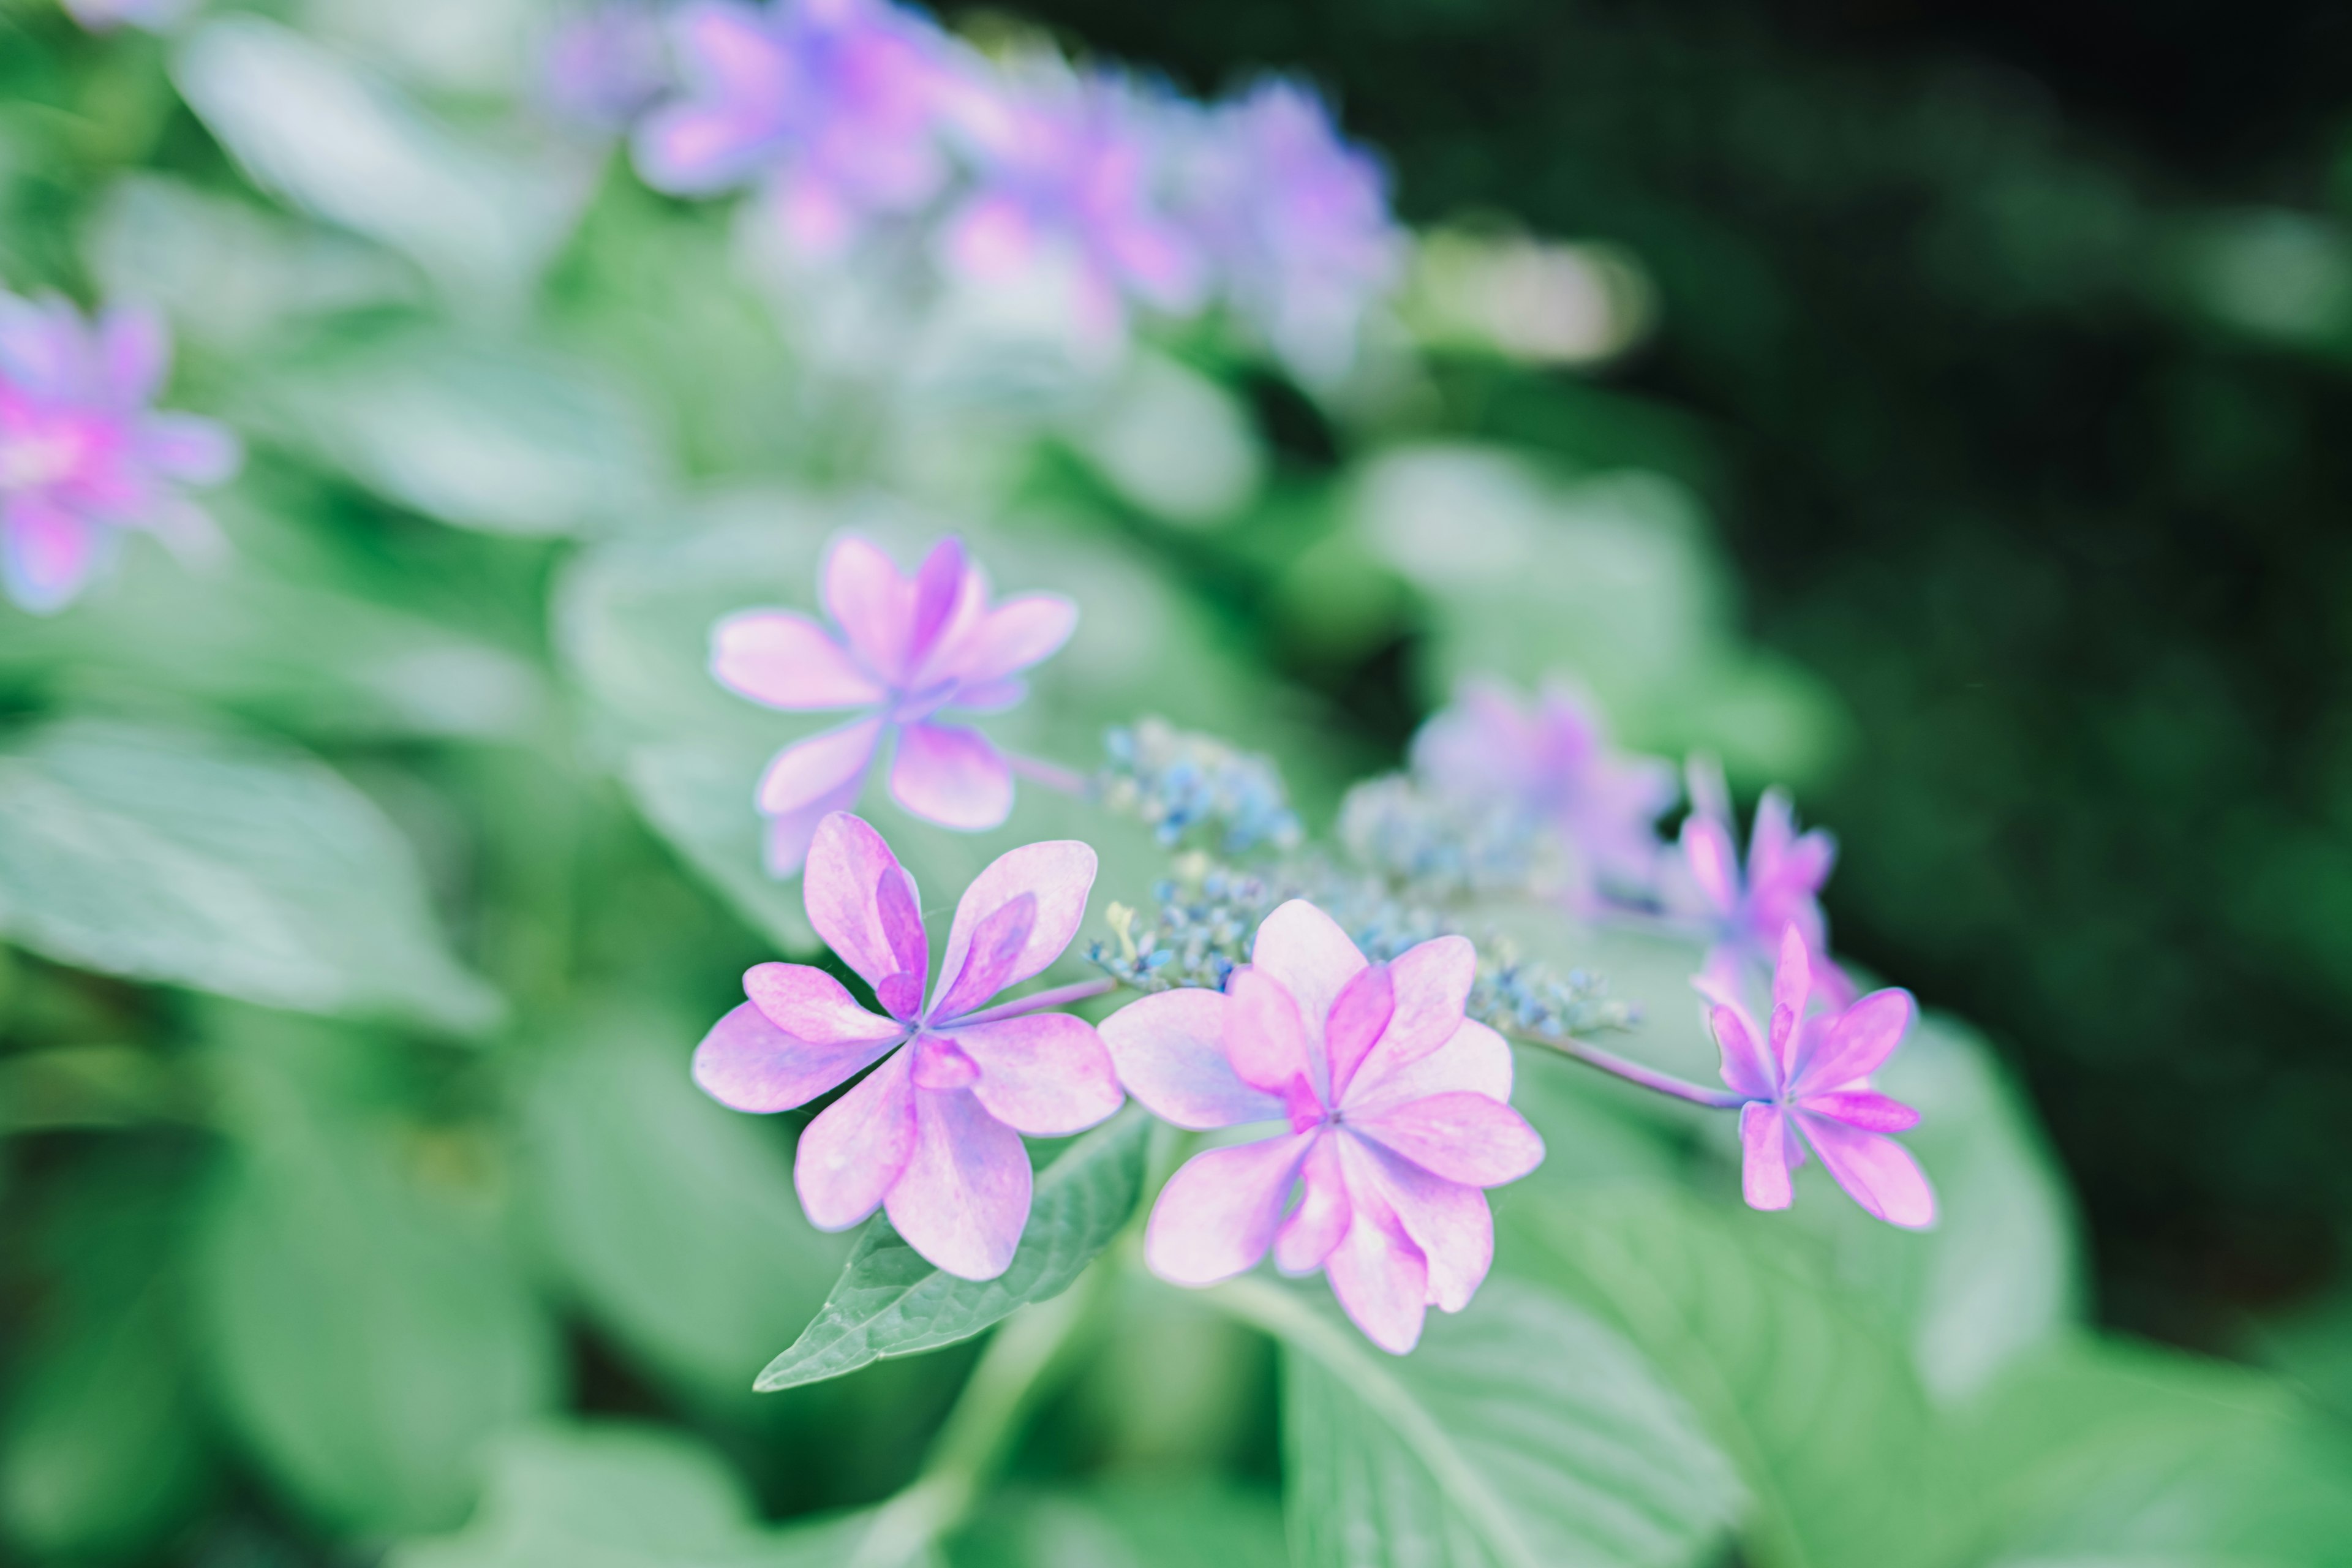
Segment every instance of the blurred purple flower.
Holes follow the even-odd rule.
[[[676,14],[670,34],[685,94],[643,122],[635,140],[636,166],[650,184],[673,194],[703,195],[753,183],[767,185],[786,237],[806,255],[836,254],[875,216],[912,211],[935,196],[950,172],[936,132],[961,88],[946,37],[926,20],[885,0],[787,0],[761,8],[728,0],[695,0]]]
[[[1013,79],[1003,93],[973,104],[961,121],[980,167],[980,186],[950,218],[941,246],[950,270],[976,282],[1004,282],[1059,272],[1074,290],[1073,310],[1081,336],[1097,346],[1121,341],[1129,299],[1174,314],[1197,310],[1206,296],[1207,268],[1196,244],[1163,205],[1165,133],[1174,106],[1154,102],[1124,79],[1097,72],[1076,79],[1040,64]]]
[[[1916,1110],[1871,1089],[1868,1077],[1893,1054],[1916,1016],[1911,994],[1896,988],[1875,991],[1841,1009],[1807,1015],[1811,985],[1808,941],[1793,923],[1783,931],[1773,984],[1769,1032],[1760,1031],[1736,994],[1702,986],[1714,1003],[1710,1015],[1727,1086],[1749,1100],[1741,1111],[1745,1200],[1759,1211],[1787,1208],[1792,1200],[1790,1173],[1805,1160],[1808,1142],[1839,1185],[1871,1215],[1897,1226],[1918,1229],[1933,1223],[1937,1208],[1932,1189],[1910,1153],[1885,1134],[1906,1131],[1919,1121]]]
[[[1822,828],[1797,834],[1792,804],[1785,790],[1769,789],[1759,800],[1750,833],[1744,873],[1738,858],[1727,796],[1717,773],[1695,763],[1689,779],[1693,808],[1679,836],[1687,896],[1713,931],[1703,971],[1714,987],[1736,995],[1745,973],[1770,969],[1784,930],[1794,925],[1812,952],[1816,984],[1836,1005],[1852,1002],[1855,994],[1851,981],[1828,956],[1826,920],[1817,897],[1835,861],[1835,839]]]
[[[911,578],[870,540],[851,533],[835,540],[822,571],[822,600],[838,632],[797,611],[750,610],[722,619],[712,632],[711,670],[723,685],[756,701],[787,710],[870,709],[863,717],[791,745],[772,761],[759,785],[758,807],[771,818],[768,865],[780,877],[798,870],[819,822],[856,803],[877,752],[896,742],[888,776],[891,795],[908,811],[951,828],[978,831],[998,826],[1009,816],[1013,795],[1013,773],[1004,757],[977,730],[938,721],[946,710],[1000,711],[1018,702],[1027,689],[1016,673],[1056,652],[1076,628],[1076,607],[1058,595],[1024,594],[991,607],[987,577],[953,537],[936,544]]]
[[[541,96],[547,106],[564,121],[595,131],[612,132],[625,129],[674,86],[661,9],[646,0],[610,0],[562,21],[550,38],[541,62]]]
[[[1472,943],[1456,935],[1422,942],[1386,964],[1370,964],[1337,923],[1310,903],[1293,900],[1270,913],[1255,933],[1252,966],[1234,972],[1224,994],[1198,988],[1164,991],[1129,1005],[1103,1024],[1101,1035],[1128,1091],[1161,1118],[1192,1130],[1286,1120],[1287,1132],[1199,1153],[1161,1191],[1147,1229],[1146,1258],[1156,1274],[1180,1285],[1203,1286],[1249,1270],[1270,1250],[1285,1273],[1326,1272],[1342,1308],[1376,1345],[1402,1355],[1418,1342],[1427,1306],[1459,1311],[1484,1279],[1493,1258],[1493,1221],[1482,1189],[1524,1177],[1545,1157],[1542,1141],[1509,1104],[1513,1061],[1501,1036],[1463,1016],[1476,966]]]
[[[241,446],[223,425],[194,416],[155,412],[149,405],[169,372],[170,342],[161,317],[142,309],[114,307],[92,325],[61,297],[29,300],[0,291],[0,580],[16,604],[40,614],[58,610],[79,594],[126,530],[146,530],[182,550],[210,543],[215,536],[209,517],[178,492],[178,484],[215,484],[234,473],[241,462]]]
[[[1621,754],[1610,749],[1601,718],[1591,702],[1562,684],[1547,683],[1531,706],[1501,682],[1474,679],[1459,687],[1454,705],[1431,717],[1414,738],[1411,758],[1414,770],[1442,795],[1474,803],[1501,803],[1552,828],[1573,852],[1568,900],[1581,911],[1598,909],[1608,891],[1640,897],[1654,888],[1661,846],[1654,823],[1677,795],[1673,767],[1662,760]]]
[[[1181,209],[1214,259],[1226,293],[1291,367],[1309,382],[1328,382],[1345,373],[1353,362],[1362,317],[1370,304],[1393,287],[1401,274],[1404,240],[1390,212],[1385,174],[1371,153],[1341,141],[1327,106],[1309,86],[1272,79],[1202,117],[1186,163]]]
[[[872,985],[887,1017],[866,1011],[829,973],[780,962],[757,965],[744,976],[748,1000],[725,1016],[696,1049],[694,1080],[721,1104],[765,1113],[800,1107],[878,1061],[882,1064],[816,1117],[800,1135],[794,1182],[811,1223],[829,1232],[855,1225],[881,1206],[900,1235],[933,1265],[966,1279],[993,1279],[1008,1266],[1030,1213],[1031,1163],[1020,1135],[1066,1136],[1107,1119],[1124,1100],[1106,1049],[1092,1026],[1066,1013],[1020,1013],[1021,1004],[981,1011],[997,992],[1038,974],[1060,955],[1080,925],[1097,864],[1093,849],[1075,840],[1032,844],[998,858],[966,889],[952,919],[938,984],[924,1003],[929,949],[916,886],[877,832],[856,816],[835,812],[820,826],[809,855],[804,900],[811,923],[835,952]]]

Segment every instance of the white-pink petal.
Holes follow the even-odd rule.
[[[990,1114],[970,1089],[914,1091],[916,1132],[913,1150],[884,1203],[892,1225],[918,1253],[944,1271],[967,1279],[984,1280],[1002,1275],[1013,1258],[1029,1214],[1033,1180],[1030,1160],[1019,1135]]]
[[[1793,1198],[1790,1173],[1796,1156],[1785,1111],[1778,1106],[1753,1100],[1742,1107],[1739,1129],[1743,1155],[1743,1196],[1751,1208],[1769,1211],[1789,1208]]]
[[[929,673],[935,678],[951,677],[968,683],[992,681],[1033,666],[1058,651],[1075,631],[1078,612],[1075,603],[1059,595],[1040,594],[1016,596],[978,616],[951,642],[944,642]]]
[[[824,606],[867,668],[887,682],[903,679],[906,645],[914,611],[914,584],[901,574],[887,553],[867,538],[852,533],[839,536],[830,547],[821,573],[821,597]]]
[[[1916,1018],[1916,1005],[1909,992],[1891,987],[1866,994],[1826,1024],[1825,1030],[1803,1055],[1791,1077],[1792,1092],[1800,1097],[1841,1088],[1874,1071],[1892,1055]]]
[[[814,930],[828,947],[870,984],[878,985],[900,968],[879,908],[877,890],[885,874],[903,879],[910,907],[920,910],[919,891],[878,832],[859,817],[838,811],[820,823],[808,854],[803,901]]]
[[[1514,1081],[1514,1063],[1508,1043],[1491,1027],[1466,1018],[1441,1049],[1406,1067],[1372,1079],[1360,1072],[1342,1110],[1350,1120],[1375,1116],[1387,1110],[1433,1096],[1452,1092],[1474,1092],[1507,1103]]]
[[[23,608],[42,615],[60,609],[76,596],[95,568],[100,543],[95,525],[30,493],[9,498],[0,514],[0,567],[11,599]]]
[[[896,1044],[903,1034],[886,1020],[872,1020],[888,1031],[813,1041],[780,1027],[756,1003],[745,1002],[723,1016],[698,1046],[690,1067],[694,1081],[709,1095],[734,1110],[762,1114],[795,1108],[827,1091],[858,1072]]]
[[[835,1232],[859,1223],[880,1205],[909,1161],[916,1137],[915,1093],[910,1078],[910,1052],[901,1050],[890,1056],[867,1077],[819,1114],[801,1134],[794,1164],[794,1183],[808,1218],[819,1229]]]
[[[771,1022],[788,1034],[811,1044],[857,1043],[902,1037],[907,1031],[899,1023],[864,1009],[834,975],[814,966],[772,962],[753,966],[744,976],[745,994]]]
[[[1170,1178],[1156,1202],[1146,1233],[1146,1260],[1154,1273],[1170,1283],[1203,1287],[1247,1271],[1265,1255],[1288,1198],[1292,1182],[1318,1133],[1311,1130],[1246,1144],[1211,1149],[1192,1157]]]
[[[1025,893],[1035,899],[1035,910],[1027,937],[1000,984],[1009,986],[1036,976],[1062,954],[1080,928],[1098,863],[1094,848],[1077,840],[1052,840],[1019,847],[996,858],[975,878],[960,898],[950,929],[940,971],[940,998],[962,972],[975,930],[1000,909]]]
[[[1110,1058],[1093,1026],[1069,1014],[1038,1013],[992,1023],[959,1027],[944,1032],[981,1069],[972,1091],[990,1114],[1024,1134],[1045,1137],[1066,1136],[1096,1125],[1117,1110],[1124,1100]]]
[[[1339,925],[1320,909],[1303,900],[1292,900],[1276,908],[1261,924],[1253,941],[1252,965],[1279,984],[1293,998],[1307,1033],[1310,1057],[1318,1063],[1318,1088],[1325,1087],[1321,1073],[1324,1021],[1341,990],[1368,963]]]
[[[1854,1128],[1801,1109],[1791,1113],[1831,1175],[1867,1212],[1883,1220],[1906,1228],[1923,1228],[1934,1223],[1937,1204],[1931,1187],[1910,1153],[1888,1136]]]
[[[1721,1075],[1727,1086],[1738,1093],[1757,1100],[1777,1099],[1780,1081],[1779,1068],[1757,1035],[1753,1022],[1740,1006],[1718,1004],[1709,1009],[1709,1024],[1721,1053]]]
[[[758,807],[763,814],[781,815],[803,809],[863,779],[883,731],[881,718],[870,717],[814,735],[785,749],[772,761],[759,784]]]
[[[1287,1274],[1305,1274],[1319,1268],[1346,1235],[1353,1212],[1339,1156],[1340,1137],[1327,1135],[1317,1138],[1299,1171],[1302,1198],[1277,1229],[1272,1247],[1277,1268]]]
[[[1010,766],[991,742],[970,727],[927,722],[910,725],[902,731],[889,777],[890,795],[903,808],[920,817],[960,831],[982,831],[1000,826],[1010,814],[1015,791]]]
[[[1486,1095],[1457,1091],[1433,1096],[1391,1109],[1372,1117],[1350,1117],[1348,1126],[1403,1159],[1449,1181],[1483,1188],[1517,1181],[1540,1165],[1546,1152],[1541,1138],[1517,1111]]]
[[[1373,1183],[1359,1184],[1350,1171],[1349,1194],[1353,1215],[1346,1235],[1325,1260],[1325,1271],[1341,1308],[1373,1344],[1394,1354],[1407,1354],[1417,1343],[1425,1316],[1429,1289],[1428,1262]]]
[[[1728,914],[1739,902],[1740,881],[1736,851],[1727,830],[1713,818],[1695,813],[1683,823],[1680,842],[1688,869],[1709,906],[1718,913]]]
[[[1097,1027],[1124,1088],[1157,1117],[1181,1128],[1198,1131],[1283,1118],[1283,1102],[1243,1081],[1225,1055],[1223,1030],[1228,998],[1220,993],[1195,986],[1145,995],[1113,1014]]]
[[[1343,1073],[1334,1061],[1334,1099],[1347,1100],[1351,1077],[1363,1076],[1376,1084],[1444,1047],[1463,1023],[1465,1009],[1475,976],[1476,960],[1474,944],[1460,935],[1446,935],[1418,943],[1387,964],[1394,1002],[1387,1029],[1353,1075]]]
[[[1270,1096],[1286,1098],[1294,1083],[1302,1078],[1314,1088],[1322,1076],[1321,1065],[1313,1054],[1305,1023],[1292,995],[1275,978],[1254,966],[1236,970],[1227,983],[1227,1005],[1223,1013],[1223,1052],[1234,1072],[1245,1084]]]
[[[1472,1185],[1453,1182],[1394,1155],[1369,1142],[1350,1136],[1342,1140],[1342,1163],[1352,1197],[1361,1207],[1365,1192],[1375,1191],[1421,1255],[1427,1302],[1451,1313],[1465,1307],[1490,1270],[1495,1250],[1492,1215],[1483,1192]]]
[[[753,610],[728,616],[712,628],[710,668],[715,679],[739,694],[780,710],[797,710],[869,706],[884,700],[886,690],[828,630],[809,616],[787,610]]]

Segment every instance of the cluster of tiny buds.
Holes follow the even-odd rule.
[[[1538,894],[1560,882],[1561,845],[1528,815],[1506,802],[1467,802],[1432,793],[1409,775],[1399,773],[1365,781],[1350,789],[1343,802],[1338,824],[1339,839],[1358,863],[1423,900],[1446,903],[1503,893]]]
[[[1242,752],[1213,737],[1178,730],[1160,719],[1146,717],[1130,727],[1112,729],[1104,739],[1110,760],[1096,779],[1096,795],[1108,808],[1144,821],[1164,846],[1197,847],[1229,858],[1264,851],[1285,853],[1297,849],[1304,835],[1277,769],[1268,758]]]

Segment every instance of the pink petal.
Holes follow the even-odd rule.
[[[1189,987],[1147,995],[1117,1011],[1097,1027],[1125,1089],[1159,1118],[1186,1130],[1203,1130],[1283,1118],[1282,1100],[1249,1086],[1235,1073],[1225,1051],[1223,1034],[1228,998],[1214,991]]]
[[[776,182],[771,192],[771,208],[786,240],[797,256],[813,260],[835,258],[846,249],[858,226],[859,212],[836,184],[802,166]]]
[[[976,684],[960,686],[949,706],[955,710],[980,712],[999,712],[1015,706],[1025,698],[1028,689],[1027,683],[1018,679],[1008,678]]]
[[[836,812],[821,823],[811,847],[804,882],[805,907],[812,925],[821,939],[856,973],[877,987],[899,970],[899,962],[879,907],[876,892],[886,874],[902,879],[909,906],[920,909],[919,891],[880,836],[868,823],[845,812]]]
[[[1088,845],[1076,840],[1053,840],[1024,846],[1001,856],[976,877],[960,899],[946,943],[940,973],[944,976],[960,975],[978,928],[1000,910],[1025,895],[1034,900],[1034,912],[1018,952],[1003,973],[1000,987],[1016,984],[1043,972],[1064,952],[1080,927],[1097,867],[1097,854]],[[954,1016],[934,1004],[933,1016],[943,1023]]]
[[[702,195],[719,191],[748,177],[767,159],[771,133],[768,127],[732,110],[684,101],[655,112],[640,124],[632,142],[633,162],[641,177],[654,189],[675,195]]]
[[[1783,1037],[1778,1016],[1785,1010],[1789,1014],[1791,1029],[1795,1019],[1803,1016],[1811,987],[1811,968],[1805,937],[1793,922],[1780,932],[1778,960],[1773,978],[1772,995],[1775,1017],[1774,1033],[1776,1045]]]
[[[1367,1085],[1360,1073],[1346,1112],[1351,1120],[1376,1117],[1391,1109],[1449,1092],[1474,1092],[1507,1103],[1513,1087],[1514,1065],[1509,1046],[1497,1032],[1473,1020],[1465,1020],[1444,1047],[1420,1060]]]
[[[1805,1053],[1790,1080],[1794,1093],[1800,1098],[1843,1087],[1876,1070],[1896,1048],[1916,1017],[1916,1004],[1907,990],[1890,988],[1871,993],[1830,1020],[1819,1044]]]
[[[1736,852],[1727,829],[1714,819],[1695,814],[1685,819],[1679,838],[1686,864],[1704,898],[1717,914],[1728,914],[1739,905],[1740,890]]]
[[[1759,800],[1749,835],[1747,869],[1750,884],[1771,879],[1777,875],[1789,847],[1795,837],[1793,803],[1786,791],[1776,786],[1766,791]]]
[[[1452,1313],[1466,1306],[1490,1269],[1495,1250],[1492,1214],[1483,1192],[1471,1185],[1454,1182],[1397,1157],[1370,1142],[1349,1136],[1342,1140],[1342,1163],[1352,1200],[1361,1208],[1366,1192],[1375,1190],[1420,1255],[1426,1283],[1425,1302]]]
[[[140,458],[165,477],[189,484],[206,487],[232,477],[241,466],[244,455],[241,443],[235,434],[217,421],[185,414],[163,413],[147,416],[139,422],[137,440]]]
[[[80,591],[95,567],[100,542],[95,526],[71,512],[29,493],[8,499],[0,516],[0,571],[10,598],[22,608],[40,615],[55,612],[69,603]]]
[[[1163,1186],[1147,1226],[1146,1260],[1156,1276],[1181,1286],[1206,1286],[1248,1270],[1265,1256],[1287,1202],[1293,1179],[1319,1132],[1311,1129],[1252,1143],[1211,1149],[1190,1159]]]
[[[753,966],[743,977],[747,997],[771,1023],[797,1040],[817,1047],[886,1041],[904,1037],[908,1031],[897,1021],[873,1014],[857,1004],[837,979],[822,969],[795,963],[768,963]]]
[[[1036,664],[1059,649],[1074,632],[1078,615],[1076,604],[1056,595],[1031,595],[1012,598],[989,612],[941,655],[940,674],[952,676],[969,686],[993,681]]]
[[[1010,1264],[1029,1215],[1033,1182],[1030,1160],[1018,1133],[992,1116],[971,1090],[916,1091],[916,1135],[913,1152],[884,1203],[891,1223],[918,1253],[944,1271],[973,1281],[995,1279]]]
[[[79,395],[87,390],[79,384],[86,358],[84,330],[79,314],[62,300],[49,298],[36,303],[0,290],[0,373],[27,394],[40,397]]]
[[[1223,1052],[1238,1079],[1251,1088],[1286,1100],[1297,1084],[1303,1081],[1311,1089],[1319,1075],[1304,1022],[1293,999],[1277,981],[1255,966],[1237,970],[1228,981],[1223,1039]]]
[[[793,1109],[829,1090],[867,1066],[904,1037],[899,1029],[877,1037],[809,1042],[779,1027],[756,1005],[747,1002],[728,1012],[697,1047],[692,1062],[693,1081],[714,1099],[736,1110],[766,1113]],[[883,1023],[858,1010],[871,1024]]]
[[[912,675],[925,665],[944,634],[948,633],[961,605],[977,611],[969,591],[974,581],[960,540],[950,535],[936,543],[918,569],[914,584],[913,613],[904,662],[910,674],[908,684],[918,689],[929,683],[929,679]]]
[[[965,727],[933,723],[909,725],[902,733],[889,780],[891,796],[910,813],[946,826],[965,831],[981,831],[1001,825],[1010,814],[1014,788],[1010,768],[994,746],[976,731]]]
[[[1003,989],[1033,930],[1036,914],[1035,895],[1024,892],[994,910],[973,929],[962,968],[945,986],[933,1012],[944,1021],[973,1012]]]
[[[1416,1344],[1424,1321],[1429,1287],[1427,1260],[1381,1194],[1377,1182],[1358,1184],[1350,1160],[1349,1194],[1353,1214],[1346,1235],[1326,1259],[1325,1270],[1341,1308],[1375,1345],[1396,1355],[1409,1352]]]
[[[1375,963],[1360,970],[1339,992],[1325,1022],[1325,1042],[1332,1087],[1331,1101],[1342,1102],[1348,1088],[1358,1068],[1389,1027],[1397,1005],[1394,986],[1387,965]]]
[[[102,374],[110,402],[117,408],[127,410],[144,408],[161,389],[171,362],[171,339],[162,316],[150,307],[122,304],[107,310],[99,324],[99,342]]]
[[[1000,195],[983,195],[967,203],[950,221],[942,238],[942,253],[950,268],[973,282],[1006,280],[1025,269],[1035,257],[1038,240],[1034,226],[1018,204]]]
[[[758,806],[764,814],[780,815],[797,810],[833,795],[865,774],[880,738],[884,721],[871,716],[812,736],[786,748],[771,762],[759,784]]]
[[[833,542],[822,570],[822,597],[825,607],[866,667],[886,682],[898,682],[905,673],[905,652],[914,605],[914,588],[880,548],[859,534],[844,534]]]
[[[670,29],[673,49],[682,71],[694,85],[713,96],[737,100],[774,100],[794,85],[782,47],[761,9],[726,0],[697,0],[676,12]]]
[[[1199,307],[1206,275],[1200,256],[1175,226],[1150,221],[1132,221],[1116,226],[1102,237],[1123,281],[1133,293],[1162,310],[1184,314]]]
[[[801,808],[768,817],[764,837],[763,860],[770,874],[782,879],[801,874],[817,829],[827,817],[852,808],[864,790],[864,775],[860,773],[832,792]]]
[[[1794,893],[1812,894],[1826,882],[1835,863],[1836,847],[1834,837],[1818,827],[1802,835],[1777,859],[1769,877],[1751,875],[1751,883],[1762,883]]]
[[[1799,1110],[1833,1119],[1864,1131],[1890,1133],[1908,1131],[1921,1120],[1917,1110],[1884,1094],[1866,1090],[1846,1090],[1804,1096],[1799,1102]]]
[[[1726,1085],[1738,1094],[1760,1100],[1777,1099],[1780,1079],[1777,1065],[1757,1036],[1754,1026],[1742,1008],[1718,1004],[1709,1011],[1709,1021],[1722,1057],[1721,1075]]]
[[[916,1142],[916,1095],[910,1080],[911,1051],[892,1054],[878,1068],[815,1118],[801,1134],[794,1166],[794,1183],[810,1222],[822,1230],[837,1231],[861,1222],[881,1204],[908,1164]]]
[[[1019,1132],[1040,1137],[1067,1136],[1098,1123],[1118,1110],[1124,1099],[1108,1050],[1091,1025],[1069,1014],[1042,1013],[957,1029],[945,1033],[979,1066],[981,1075],[971,1090],[990,1114]]]
[[[785,610],[755,610],[730,616],[712,628],[710,670],[715,679],[736,693],[770,706],[789,710],[868,706],[881,702],[887,693],[830,633],[809,616]]]
[[[1466,938],[1451,934],[1418,943],[1386,966],[1393,990],[1395,1009],[1376,1046],[1353,1071],[1343,1070],[1334,1046],[1335,1100],[1344,1104],[1350,1095],[1385,1097],[1385,1080],[1447,1044],[1460,1027],[1476,969],[1475,949]]]
[[[1366,959],[1330,916],[1305,900],[1291,900],[1279,907],[1264,920],[1254,938],[1252,964],[1290,994],[1306,1030],[1310,1057],[1318,1065],[1314,1081],[1323,1088],[1323,1026],[1341,989],[1366,965]]]
[[[1936,1204],[1932,1189],[1909,1152],[1890,1138],[1848,1126],[1801,1109],[1792,1114],[1833,1178],[1865,1211],[1885,1221],[1908,1228],[1923,1228],[1935,1222]]]
[[[876,985],[877,998],[893,1017],[911,1021],[919,1013],[928,973],[928,936],[919,914],[911,877],[899,868],[885,867],[878,872],[875,888],[875,910],[896,970]]]
[[[1793,1198],[1790,1173],[1795,1162],[1786,1113],[1778,1106],[1755,1100],[1741,1107],[1740,1133],[1743,1151],[1743,1196],[1751,1208],[1768,1210],[1788,1209]]]
[[[1301,1168],[1302,1199],[1276,1231],[1272,1247],[1277,1268],[1290,1275],[1306,1274],[1322,1266],[1345,1236],[1353,1215],[1339,1159],[1339,1138],[1326,1136],[1316,1141]]]
[[[1542,1140],[1518,1112],[1496,1099],[1472,1092],[1453,1092],[1425,1098],[1369,1117],[1350,1116],[1348,1126],[1401,1157],[1446,1180],[1482,1188],[1514,1182],[1532,1172],[1546,1156]]]

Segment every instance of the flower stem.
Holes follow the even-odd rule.
[[[1748,1098],[1730,1089],[1710,1089],[1652,1068],[1571,1037],[1549,1038],[1520,1035],[1512,1037],[1526,1043],[1548,1048],[1650,1090],[1713,1109],[1735,1109],[1746,1103]]]
[[[1061,1006],[1107,994],[1120,984],[1115,979],[1105,977],[1075,983],[1040,992],[969,1015],[954,1021],[956,1026],[992,1022],[1023,1016],[1034,1011]]]
[[[1091,799],[1091,783],[1086,775],[1048,762],[1017,753],[1008,753],[1008,762],[1014,773],[1039,784],[1081,799]]]

